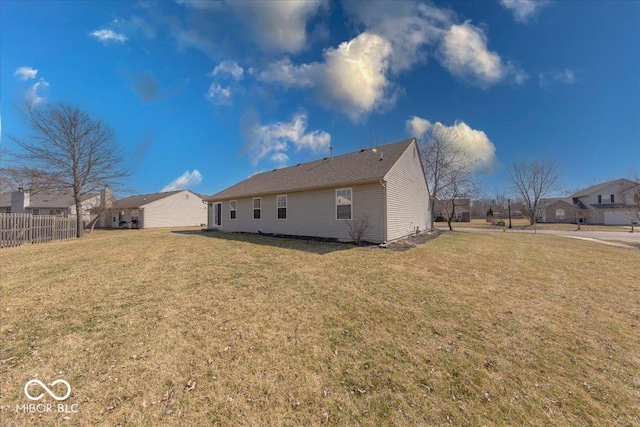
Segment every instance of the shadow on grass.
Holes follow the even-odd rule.
[[[269,246],[286,249],[297,250],[323,255],[337,251],[353,249],[357,247],[351,243],[343,243],[323,241],[319,239],[302,237],[286,236],[270,236],[251,233],[222,232],[214,230],[175,230],[170,233],[189,235],[195,235],[229,241],[241,242]]]

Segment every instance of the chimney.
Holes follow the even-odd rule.
[[[100,192],[100,207],[104,209],[108,209],[112,207],[113,202],[113,198],[112,191],[108,186],[104,186],[106,187]]]
[[[11,193],[11,213],[28,213],[26,209],[30,204],[30,192],[25,192],[22,187],[17,190]]]

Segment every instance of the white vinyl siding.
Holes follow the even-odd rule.
[[[201,198],[185,190],[180,192],[141,206],[138,219],[140,227],[148,228],[163,227],[196,226],[207,223],[207,205],[203,203]],[[132,214],[129,210],[128,215]]]
[[[386,176],[387,200],[387,233],[386,240],[391,241],[404,237],[416,231],[416,227],[422,232],[431,227],[431,215],[429,211],[429,193],[419,155],[413,156],[413,150],[415,143],[414,141],[397,161]]]
[[[345,221],[336,221],[336,188],[331,188],[299,192],[287,193],[287,221],[277,220],[277,194],[261,196],[262,216],[261,221],[254,221],[252,211],[253,203],[252,198],[237,199],[237,221],[223,223],[222,229],[228,231],[273,233],[280,234],[304,236],[312,236],[350,240]],[[352,216],[354,220],[361,218],[366,219],[369,225],[363,240],[380,243],[384,241],[384,188],[379,182],[374,183],[352,186]],[[223,203],[223,216],[228,215],[228,203]]]

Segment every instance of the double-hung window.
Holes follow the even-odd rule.
[[[277,219],[287,219],[287,196],[285,195],[278,195],[277,198]]]
[[[233,200],[229,202],[229,205],[230,219],[236,219],[237,204],[237,200]]]
[[[260,219],[261,217],[261,198],[254,198],[253,201],[253,218],[256,219]]]
[[[336,219],[341,220],[352,220],[352,188],[346,189],[340,189],[336,190]]]

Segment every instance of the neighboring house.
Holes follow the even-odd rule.
[[[207,218],[207,207],[204,203],[202,197],[188,190],[175,191],[131,196],[113,201],[110,209],[105,214],[105,221],[99,226],[112,227],[126,226],[132,228],[146,228],[192,226],[200,226],[206,224]]]
[[[453,210],[454,214],[452,221],[455,222],[470,222],[471,218],[471,203],[470,199],[467,198],[463,199],[459,199],[455,200],[455,207]],[[451,199],[445,200],[440,200],[436,199],[434,206],[434,220],[439,221],[447,221],[449,214],[448,212],[454,207],[454,203]]]
[[[206,199],[209,207],[208,228],[236,232],[268,233],[329,238],[349,241],[354,240],[348,228],[367,224],[362,240],[379,243],[392,241],[431,228],[431,216],[429,212],[429,194],[419,151],[414,138],[399,142],[363,150],[257,174]]]
[[[572,197],[562,198],[544,199],[540,202],[543,207],[539,216],[538,222],[558,223],[571,223],[584,222],[586,210],[575,204],[574,203]]]
[[[540,222],[576,222],[580,221],[586,224],[619,225],[630,225],[632,221],[631,211],[638,209],[638,184],[626,179],[617,179],[588,187],[566,198],[548,199],[543,202],[540,217]]]
[[[63,216],[76,215],[76,208],[74,198],[72,193],[67,191],[45,191],[32,193],[25,190],[19,189],[18,191],[8,192],[0,194],[0,213],[26,213],[36,215],[59,215]],[[100,205],[101,198],[101,194],[89,194],[81,197],[82,215],[84,222],[90,221],[93,209]]]

